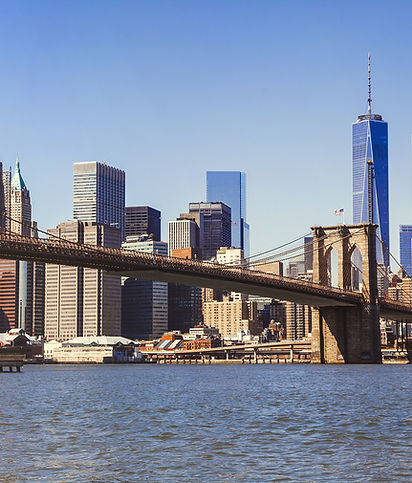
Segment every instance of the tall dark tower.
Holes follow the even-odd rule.
[[[368,54],[368,105],[367,114],[359,115],[356,122],[352,123],[352,150],[353,172],[353,223],[373,222],[378,225],[377,235],[383,242],[386,248],[378,241],[377,246],[377,263],[384,263],[385,266],[389,266],[389,204],[388,181],[388,124],[383,120],[381,115],[372,113],[370,54]]]

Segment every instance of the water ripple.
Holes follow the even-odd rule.
[[[141,481],[165,482],[296,481],[314,482],[335,481],[396,482],[411,481],[411,366],[381,366],[235,365],[221,366],[155,365],[73,366],[26,366],[21,374],[0,378],[0,454],[0,480],[11,483],[28,481],[49,482],[118,482]]]

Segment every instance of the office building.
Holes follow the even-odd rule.
[[[235,267],[238,266],[242,266],[244,261],[243,252],[242,248],[226,247],[221,247],[217,252],[216,256],[216,260],[218,264]],[[248,294],[243,294],[239,292],[231,292],[229,297],[233,300],[248,300]]]
[[[43,263],[22,261],[0,260],[0,330],[7,330],[17,328],[25,330],[28,334],[38,336],[43,334],[44,268]],[[1,174],[2,184],[1,189],[0,202],[4,207],[4,215],[2,223],[6,229],[16,234],[26,236],[37,236],[36,224],[31,222],[31,206],[30,193],[25,184],[21,174],[19,160],[16,160],[15,172],[12,178],[10,171],[6,171]]]
[[[305,261],[296,261],[292,262],[289,262],[286,272],[286,276],[290,278],[298,278],[306,273],[305,270],[306,265]]]
[[[161,337],[168,329],[168,283],[130,278],[123,278],[122,283],[122,335],[133,340],[138,339],[142,339],[146,340]],[[167,243],[161,241],[153,240],[148,237],[140,236],[132,237],[130,235],[122,245],[123,249],[168,256]]]
[[[10,219],[11,213],[11,177],[12,171],[11,169],[2,171],[2,190],[3,208],[5,215],[4,220],[2,220],[2,224],[5,228],[5,229],[9,231],[11,227],[11,223]]]
[[[121,285],[119,276],[110,274],[103,270],[79,267],[64,266],[47,264],[45,282],[45,336],[49,339],[67,340],[75,337],[86,336],[119,336],[121,331]],[[83,243],[114,248],[120,248],[120,230],[114,227],[90,222],[73,221],[59,224],[56,228],[48,230],[50,237],[56,236],[77,243]]]
[[[312,328],[312,311],[310,306],[298,304],[293,302],[288,301],[285,302],[286,306],[286,338],[289,340],[297,340],[302,339],[308,337],[311,332]]]
[[[10,206],[11,228],[11,232],[24,236],[31,236],[31,205],[30,194],[21,176],[19,160],[17,158],[16,163],[15,171],[11,181],[10,190]]]
[[[169,309],[168,316],[168,330],[178,330],[185,334],[190,328],[203,323],[202,304],[202,289],[198,287],[189,286],[172,283],[169,283],[168,300],[168,305]]]
[[[358,117],[356,122],[352,124],[353,195],[353,224],[372,222],[378,224],[377,235],[377,261],[389,267],[389,207],[388,184],[388,124],[383,120],[381,115],[372,113],[371,103],[370,62],[369,63],[369,83],[368,112]],[[384,248],[379,240],[384,242]]]
[[[230,301],[229,297],[224,297],[223,301],[204,302],[204,324],[208,326],[217,328],[222,338],[226,336],[237,334],[239,330],[249,330],[253,336],[259,334],[259,328],[256,302],[240,300]]]
[[[281,276],[283,276],[283,264],[281,261],[261,260],[253,265],[253,270]]]
[[[134,206],[125,208],[125,237],[143,235],[148,234],[153,240],[160,241],[161,239],[161,212],[149,206]]]
[[[176,220],[168,222],[168,240],[169,256],[173,250],[179,249],[194,248],[194,249],[199,248],[200,243],[199,236],[199,227],[193,219],[184,219],[180,218]]]
[[[202,289],[198,287],[189,286],[172,283],[169,283],[168,302],[168,327],[169,331],[174,330],[178,330],[184,333],[188,332],[190,328],[203,323],[202,304]],[[184,249],[180,249],[172,250],[170,254],[172,257],[188,259],[190,255],[197,258],[198,251],[190,248]]]
[[[173,250],[173,257],[178,258],[196,260],[201,260],[201,250],[198,248],[177,248]]]
[[[203,260],[209,260],[216,257],[217,252],[220,247],[231,247],[231,208],[224,203],[220,202],[205,203],[201,202],[199,203],[189,203],[189,213],[185,215],[181,215],[180,218],[189,217],[194,217],[193,220],[197,223],[199,230],[199,247],[201,248]]]
[[[400,225],[399,237],[400,239],[400,262],[402,266],[406,272],[408,276],[412,276],[412,225]]]
[[[313,270],[313,237],[311,236],[307,236],[309,237],[304,237],[304,259],[305,273],[309,273],[308,272]]]
[[[79,163],[74,163],[74,181],[73,204],[73,219],[81,221],[109,225],[120,229],[122,240],[124,239],[125,227],[125,172],[119,169],[110,166],[102,162],[81,162]]]
[[[220,247],[217,252],[216,257],[217,263],[224,265],[237,266],[243,266],[244,257],[243,255],[243,251],[241,248],[229,247]]]
[[[223,202],[231,208],[231,245],[244,251],[244,256],[248,258],[250,253],[249,238],[249,226],[246,221],[246,174],[238,171],[208,171],[206,175],[206,192],[207,202]]]

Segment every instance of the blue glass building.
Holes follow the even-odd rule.
[[[250,252],[249,235],[249,226],[246,221],[246,174],[239,171],[208,171],[206,176],[207,194],[206,192],[207,202],[222,202],[226,204],[231,208],[232,230],[231,238],[232,242],[232,246],[243,249],[245,257],[248,257]]]
[[[378,225],[378,235],[385,245],[387,249],[377,240],[377,261],[389,267],[389,208],[388,185],[388,124],[382,120],[382,116],[370,113],[370,107],[368,114],[360,115],[357,120],[352,126],[353,192],[353,224],[364,223],[371,220]],[[368,189],[370,180],[372,189]],[[368,199],[373,201],[371,207]],[[368,162],[372,168],[368,170]],[[371,190],[372,197],[368,196]]]
[[[400,225],[399,235],[400,237],[400,262],[406,272],[408,276],[412,276],[412,225]]]

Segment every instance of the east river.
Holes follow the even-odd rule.
[[[411,407],[412,365],[358,366],[265,365],[69,365],[51,366],[25,366],[21,374],[0,373],[0,481],[11,482],[37,481],[54,482],[151,482],[306,481],[348,481],[395,482],[412,480],[412,411]]]

